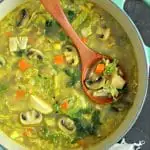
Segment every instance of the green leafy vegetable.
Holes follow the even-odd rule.
[[[97,135],[97,132],[99,128],[101,123],[100,122],[100,111],[96,110],[91,111],[93,110],[90,108],[86,109],[82,109],[80,110],[72,116],[72,121],[73,119],[76,127],[76,137],[73,142],[77,142],[75,141],[85,138],[87,136],[93,135]],[[88,119],[84,117],[84,115],[88,115],[91,116],[91,119]]]
[[[115,59],[113,62],[108,64],[105,69],[104,74],[105,75],[110,75],[114,72],[115,72],[117,65],[118,61]]]
[[[118,89],[119,93],[121,94],[126,93],[128,93],[128,86],[126,84],[123,89]]]
[[[3,93],[7,92],[8,88],[8,85],[4,84],[1,83],[0,86],[0,95],[5,94]]]
[[[101,125],[100,120],[100,111],[96,110],[95,110],[92,115],[91,119],[93,124],[93,130],[92,131],[94,135],[97,133],[97,128],[98,130],[100,123]]]
[[[82,11],[72,23],[73,28],[76,30],[78,28],[79,28],[80,25],[87,19],[88,15],[89,12],[86,10],[84,11]]]
[[[77,131],[76,135],[77,133],[75,141],[76,140],[78,140],[82,139],[87,136],[91,135],[91,131],[92,127],[90,123],[91,122],[89,122],[85,119],[84,118],[80,119],[81,118],[75,118],[74,120],[76,128],[76,133]]]
[[[25,54],[25,50],[19,50],[14,53],[19,57],[21,57]]]
[[[39,75],[35,76],[30,80],[34,80],[34,86],[38,88],[33,88],[37,91],[34,91],[39,94],[41,94],[42,93],[45,97],[46,99],[50,99],[50,97],[53,97],[54,90],[53,92],[54,88],[54,83],[52,79],[51,81],[51,77]]]
[[[48,140],[46,139],[50,139],[50,132],[48,128],[47,127],[43,127],[43,129],[42,127],[39,133],[39,136],[43,139]]]
[[[67,146],[68,144],[72,142],[72,138],[68,135],[60,131],[51,132],[48,127],[42,127],[39,133],[40,138],[45,140],[49,140],[53,142],[55,144],[61,143],[63,139],[63,144]]]
[[[60,110],[60,105],[56,103],[53,105],[53,110],[54,108],[55,112],[59,112]]]
[[[70,87],[75,85],[80,79],[80,71],[77,69],[64,69],[64,72],[72,79],[67,83],[68,87],[69,85]]]
[[[67,17],[70,22],[72,22],[74,20],[75,16],[76,16],[74,11],[70,10],[67,10]]]
[[[90,114],[92,112],[92,108],[91,107],[85,108],[85,109],[80,109],[80,110],[78,110],[77,112],[74,112],[74,114],[71,114],[72,116],[69,116],[74,118],[80,118],[81,116],[85,114]],[[70,114],[69,114],[70,115]]]
[[[68,36],[62,31],[59,33],[59,37],[61,41],[64,41],[68,39]]]
[[[60,29],[60,25],[54,20],[47,20],[45,23],[45,34],[48,35],[56,35]]]

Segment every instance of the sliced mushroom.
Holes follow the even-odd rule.
[[[11,53],[14,52],[16,52],[20,50],[25,50],[27,47],[28,37],[10,37],[9,40],[9,48]]]
[[[86,80],[85,79],[85,84],[88,89],[93,90],[97,90],[101,89],[104,85],[105,83],[105,79],[100,75],[102,74],[96,74],[94,70],[95,70],[95,66],[97,66],[96,64],[93,68],[92,66],[92,69],[90,69],[89,73]]]
[[[31,125],[38,124],[42,122],[42,118],[43,118],[41,113],[38,112],[34,110],[29,111],[20,113],[20,120],[23,125]]]
[[[66,62],[71,65],[73,66],[77,66],[79,63],[79,58],[77,53],[76,48],[71,45],[67,45],[65,48],[64,55],[66,59]]]
[[[110,36],[110,28],[105,28],[99,27],[101,28],[98,28],[96,32],[97,36],[97,38],[101,39],[102,41],[106,41]]]
[[[6,62],[5,58],[1,56],[0,57],[0,67],[1,67],[5,66]]]
[[[34,49],[33,48],[31,49],[27,52],[27,56],[29,59],[33,58],[34,59],[43,60],[44,56],[42,52],[40,50]]]
[[[26,25],[29,20],[29,14],[27,10],[26,9],[22,9],[17,16],[17,20],[16,25],[18,27],[22,27]]]
[[[33,108],[38,111],[42,113],[43,114],[48,114],[52,112],[53,111],[51,105],[47,103],[38,97],[33,95],[31,95],[30,99],[30,103],[32,107]]]
[[[98,90],[103,87],[105,83],[105,79],[104,79],[101,77],[98,78],[98,79],[94,81],[90,79],[89,79],[85,81],[85,85],[86,85],[88,89],[93,90]]]
[[[72,134],[76,131],[76,127],[73,120],[72,120],[68,117],[65,116],[61,117],[58,121],[58,126],[61,130],[65,132],[65,133]]]

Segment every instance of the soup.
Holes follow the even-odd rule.
[[[1,103],[0,108],[0,129],[3,131],[12,139],[31,150],[60,150],[73,149],[77,150],[86,149],[108,137],[121,123],[132,106],[137,89],[138,84],[136,62],[133,52],[133,48],[126,34],[115,20],[106,12],[94,4],[86,0],[61,0],[62,6],[70,22],[84,43],[94,50],[112,57],[114,61],[108,64],[116,64],[116,60],[126,76],[124,80],[120,72],[120,79],[115,80],[114,83],[122,80],[121,85],[115,87],[110,84],[113,100],[109,103],[100,105],[92,102],[85,94],[82,89],[80,78],[81,73],[80,68],[80,61],[74,45],[57,22],[45,11],[39,0],[28,0],[10,13],[0,22],[0,99]],[[119,97],[112,94],[114,92],[119,92]],[[107,73],[114,73],[111,68]],[[103,70],[106,69],[103,63]]]

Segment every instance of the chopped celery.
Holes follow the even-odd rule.
[[[84,28],[81,30],[82,35],[85,37],[87,37],[91,35],[92,33],[92,28],[93,27],[89,26]]]
[[[72,23],[72,25],[75,30],[78,29],[81,24],[87,19],[89,12],[86,8],[85,10],[80,13]]]
[[[1,95],[7,92],[8,88],[8,85],[1,83],[0,86],[0,95]]]

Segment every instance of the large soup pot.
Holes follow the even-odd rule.
[[[99,143],[91,148],[93,150],[107,150],[115,143],[123,137],[129,130],[133,125],[137,119],[142,109],[145,99],[147,91],[148,85],[149,70],[150,58],[150,48],[146,46],[143,42],[142,38],[134,24],[129,17],[125,12],[123,8],[125,1],[126,0],[92,0],[98,5],[114,17],[120,24],[123,28],[124,30],[127,34],[134,48],[134,53],[136,57],[138,69],[138,80],[139,84],[137,93],[132,107],[127,115],[125,119],[116,131],[114,132],[108,137],[100,143]],[[1,19],[20,4],[24,2],[24,0],[0,0],[0,19]],[[22,150],[27,149],[16,143],[9,138],[2,132],[0,134],[0,144],[3,144],[4,147],[8,148],[8,150]],[[145,0],[145,2],[149,3],[149,0]]]

